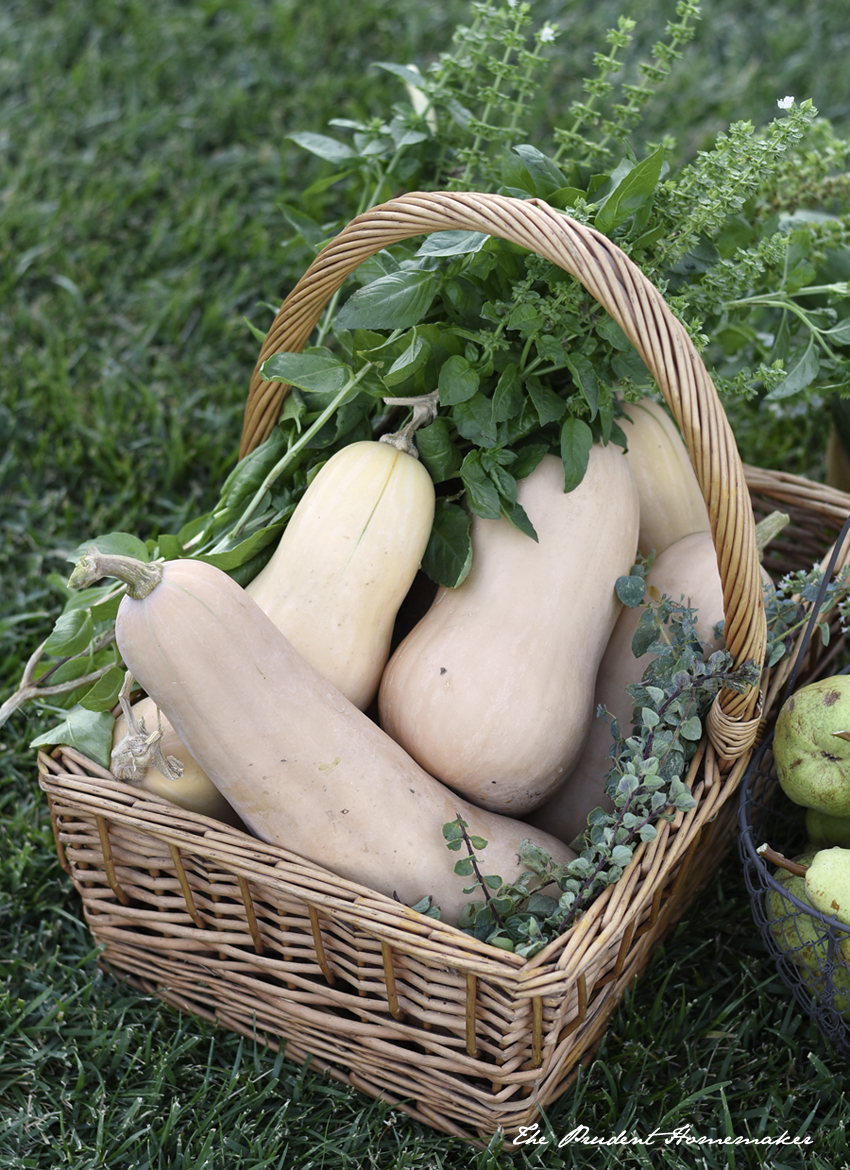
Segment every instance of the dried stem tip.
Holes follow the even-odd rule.
[[[134,599],[142,599],[148,595],[156,585],[160,583],[163,575],[161,562],[146,563],[128,556],[103,554],[93,545],[81,558],[72,572],[68,583],[70,588],[86,588],[103,577],[115,577],[127,585],[127,594]]]
[[[775,850],[765,843],[758,847],[756,852],[772,864],[784,869],[797,876],[804,876],[807,870],[806,866],[787,858],[782,854]]]

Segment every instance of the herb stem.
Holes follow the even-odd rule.
[[[363,378],[373,367],[374,363],[367,363],[355,374],[337,394],[331,402],[289,448],[280,460],[271,468],[246,509],[229,534],[229,540],[237,537],[242,533],[250,520],[254,515],[271,486],[291,465],[304,448],[349,396]]]

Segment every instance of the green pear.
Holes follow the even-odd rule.
[[[836,675],[801,688],[783,704],[776,721],[773,745],[779,783],[791,801],[804,807],[817,809],[833,816],[850,817],[850,675]]]
[[[837,816],[809,807],[806,811],[805,822],[808,841],[810,845],[820,847],[839,846],[850,848],[850,816]]]
[[[780,892],[772,888],[767,893],[766,908],[771,932],[780,950],[787,953],[800,972],[805,985],[818,1002],[824,1002],[830,994],[825,971],[828,961],[828,944],[826,929],[820,921],[800,910]],[[850,969],[844,962],[836,961],[832,969],[833,1006],[845,1019],[850,1020]],[[795,875],[783,868],[775,869],[774,876],[783,888],[806,905],[812,905],[807,893],[807,877]],[[813,849],[794,859],[800,864],[810,868],[817,853]]]
[[[838,846],[818,850],[807,868],[804,880],[807,898],[816,909],[850,926],[850,849]],[[850,957],[850,942],[846,941],[841,944],[845,958]]]

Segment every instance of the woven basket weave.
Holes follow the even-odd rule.
[[[510,1140],[564,1090],[598,1045],[619,997],[645,968],[654,949],[709,878],[734,838],[736,790],[760,731],[773,713],[762,706],[763,692],[722,692],[688,776],[697,807],[662,826],[654,842],[641,844],[620,882],[606,890],[570,930],[528,961],[494,948],[284,851],[111,779],[110,774],[69,747],[39,756],[40,784],[48,794],[60,861],[74,878],[93,937],[105,947],[101,960],[134,986],[240,1033],[260,1036],[296,1061],[312,1056],[312,1065],[372,1095],[381,1095],[427,1125],[481,1145],[498,1129]],[[777,540],[767,559],[772,570],[807,567],[825,552],[838,527],[819,499],[830,490],[766,472],[745,471],[714,387],[690,340],[656,289],[607,238],[538,202],[467,193],[405,195],[356,218],[316,259],[282,306],[262,349],[246,406],[241,454],[251,451],[274,427],[287,387],[259,379],[260,364],[273,352],[302,349],[328,300],[357,265],[384,246],[419,234],[450,229],[482,231],[524,245],[575,275],[625,332],[656,379],[682,431],[707,502],[724,591],[727,645],[738,662],[763,659],[766,632],[753,518],[781,507],[793,514],[793,532]]]

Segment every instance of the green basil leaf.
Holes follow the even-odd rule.
[[[440,498],[436,501],[434,522],[427,547],[422,560],[422,569],[431,580],[446,587],[453,588],[461,584],[468,574],[472,561],[472,549],[470,535],[470,514],[457,504]]]
[[[414,326],[410,341],[405,349],[382,376],[382,380],[386,387],[391,388],[409,380],[424,366],[428,359],[430,352],[430,345],[423,337],[419,336]]]
[[[530,519],[521,504],[516,500],[508,500],[502,497],[502,512],[512,525],[538,543],[539,538]]]
[[[501,516],[501,503],[498,491],[492,480],[483,467],[478,451],[471,451],[466,455],[460,470],[460,474],[466,489],[467,503],[471,511],[484,518],[497,519]]]
[[[317,248],[326,239],[327,233],[319,223],[293,205],[280,201],[277,205],[292,228],[308,244]],[[262,335],[261,340],[265,341],[265,335]]]
[[[494,390],[492,400],[492,420],[497,423],[506,421],[515,417],[520,413],[524,399],[522,383],[515,363],[510,363],[501,374]]]
[[[595,227],[605,233],[609,233],[631,216],[644,204],[653,197],[661,175],[665,152],[663,147],[659,147],[655,152],[630,169],[628,173],[607,197],[596,217]]]
[[[284,527],[284,522],[281,520],[259,530],[246,539],[240,542],[234,547],[220,552],[200,555],[196,558],[213,565],[229,573],[244,564],[270,543],[277,540]]]
[[[564,415],[567,409],[565,401],[545,383],[534,376],[530,376],[525,380],[529,395],[537,411],[541,426],[546,426],[549,422],[559,421]]]
[[[278,380],[314,393],[337,394],[351,377],[351,371],[338,357],[322,346],[303,353],[282,352],[270,356],[262,365],[261,374],[264,379],[271,381]]]
[[[533,194],[545,199],[567,186],[567,180],[557,164],[537,148],[529,144],[520,144],[513,147],[514,152],[521,158],[533,181]]]
[[[517,457],[511,467],[512,473],[517,480],[526,478],[549,452],[548,445],[531,443],[516,450]]]
[[[467,359],[459,354],[448,358],[441,366],[438,379],[439,397],[441,406],[450,406],[467,401],[477,393],[480,381],[477,371],[471,367]]]
[[[766,395],[763,401],[775,401],[793,396],[810,385],[816,379],[820,365],[820,356],[815,344],[813,333],[804,351],[798,353],[792,358],[784,380]]]
[[[449,230],[433,233],[423,243],[416,253],[417,256],[446,257],[474,253],[479,251],[491,237],[487,234],[473,231]]]
[[[596,417],[599,407],[599,385],[596,372],[591,362],[584,354],[578,353],[566,355],[565,362],[572,375],[575,385],[582,393],[591,410],[591,420]]]
[[[416,431],[415,441],[421,461],[428,471],[434,483],[440,483],[457,476],[462,462],[461,452],[453,441],[450,428],[445,418],[438,416],[433,423]]]
[[[155,557],[167,560],[177,559],[184,556],[185,552],[183,543],[178,536],[171,534],[162,534],[156,539]]]
[[[337,315],[336,324],[339,329],[407,329],[418,323],[427,313],[432,303],[438,287],[438,279],[434,273],[412,268],[388,274],[355,291],[344,304]]]
[[[456,404],[452,410],[452,417],[458,432],[461,436],[480,447],[495,446],[497,439],[497,425],[492,418],[492,400],[479,392],[467,401]]]
[[[593,440],[591,429],[585,421],[570,416],[564,422],[561,428],[561,454],[565,475],[565,491],[570,492],[581,482],[586,471]]]

